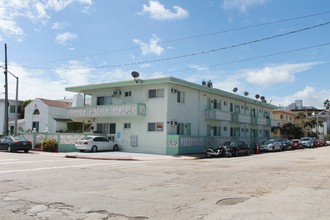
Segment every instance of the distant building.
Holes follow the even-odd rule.
[[[66,122],[71,121],[71,119],[67,117],[67,109],[72,106],[72,100],[62,100],[60,101],[56,100],[52,100],[40,98],[37,98],[30,103],[30,104],[26,106],[25,111],[25,131],[48,132],[53,133],[57,131],[66,131],[67,129]]]
[[[8,128],[9,133],[14,133],[15,129],[14,125],[11,123],[9,123],[10,122],[15,120],[16,116],[15,111],[16,113],[16,100],[8,100],[9,105],[8,106]],[[5,119],[5,99],[0,99],[0,135],[4,135]],[[21,112],[20,105],[22,102],[23,101],[18,101],[18,109],[17,116],[19,120],[20,118],[20,114]]]

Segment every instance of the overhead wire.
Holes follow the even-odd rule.
[[[236,31],[255,28],[269,25],[281,23],[291,21],[307,18],[318,16],[330,13],[330,11],[326,11],[324,12],[314,13],[312,14],[295,17],[291,18],[283,19],[275,21],[267,22],[259,24],[242,27],[235,28],[219,31],[202,34],[185,37],[169,40],[164,41],[160,42],[160,45],[165,44],[192,39],[200,38],[215,35],[231,32]],[[66,60],[83,58],[88,57],[106,54],[112,53],[129,50],[140,48],[137,46],[133,46],[135,47],[130,47],[119,49],[108,51],[79,56],[69,58],[52,60],[53,61],[48,61],[30,65],[28,66],[33,66],[50,63]]]
[[[121,64],[105,65],[98,66],[82,67],[40,67],[22,66],[22,67],[30,69],[62,69],[66,70],[83,69],[98,69],[115,68],[129,66],[147,64],[166,61],[185,58],[188,57],[202,55],[212,53],[237,47],[244,46],[261,42],[294,34],[304,31],[305,31],[328,25],[330,24],[329,20],[328,22],[323,23],[303,28],[271,36],[258,39],[241,43],[223,47],[208,50],[202,51],[186,54],[176,56],[168,57],[157,59],[143,61],[128,63]]]

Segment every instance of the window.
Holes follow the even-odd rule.
[[[180,103],[184,103],[185,93],[180,91],[177,91],[177,102]]]
[[[284,119],[284,117],[281,113],[280,118],[280,119]]]
[[[32,121],[32,127],[33,131],[39,132],[39,122],[34,121],[33,123]]]
[[[221,136],[221,127],[219,126],[214,126],[210,128],[213,130],[213,134],[212,132],[213,136]]]
[[[132,92],[130,91],[126,91],[125,93],[125,97],[131,97],[132,96]]]
[[[164,89],[151,89],[153,90],[149,90],[149,92],[148,97],[151,98],[157,98],[164,97]]]
[[[214,99],[213,101],[212,99],[213,104],[213,108],[216,109],[221,109],[221,101],[219,100]]]
[[[33,113],[33,115],[39,115],[40,114],[39,109],[35,109]]]
[[[148,123],[148,131],[163,131],[163,123]]]
[[[177,126],[177,135],[184,135],[184,124],[182,123],[178,123]]]
[[[10,105],[10,113],[15,113],[15,105]]]
[[[102,97],[97,97],[97,105],[111,105],[112,103],[112,96],[100,96]]]
[[[131,123],[124,123],[124,129],[130,129],[131,127]]]

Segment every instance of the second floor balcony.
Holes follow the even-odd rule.
[[[76,118],[82,117],[86,118],[91,117],[96,117],[117,116],[145,116],[146,114],[146,105],[141,103],[136,103],[138,104],[129,104],[107,105],[90,106],[80,107],[69,108],[67,113],[69,117]]]

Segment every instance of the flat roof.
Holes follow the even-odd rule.
[[[114,88],[131,87],[139,87],[142,85],[147,85],[164,84],[168,83],[170,84],[182,86],[193,89],[205,92],[212,94],[234,99],[252,104],[256,104],[267,107],[271,109],[277,109],[278,107],[274,105],[244,96],[214,88],[212,88],[194,83],[189,82],[185,80],[180,79],[173,77],[163,77],[165,78],[150,79],[144,80],[140,80],[136,84],[135,80],[123,81],[107,83],[92,84],[86,85],[69,87],[65,88],[65,91],[80,93],[91,95],[94,90]]]

